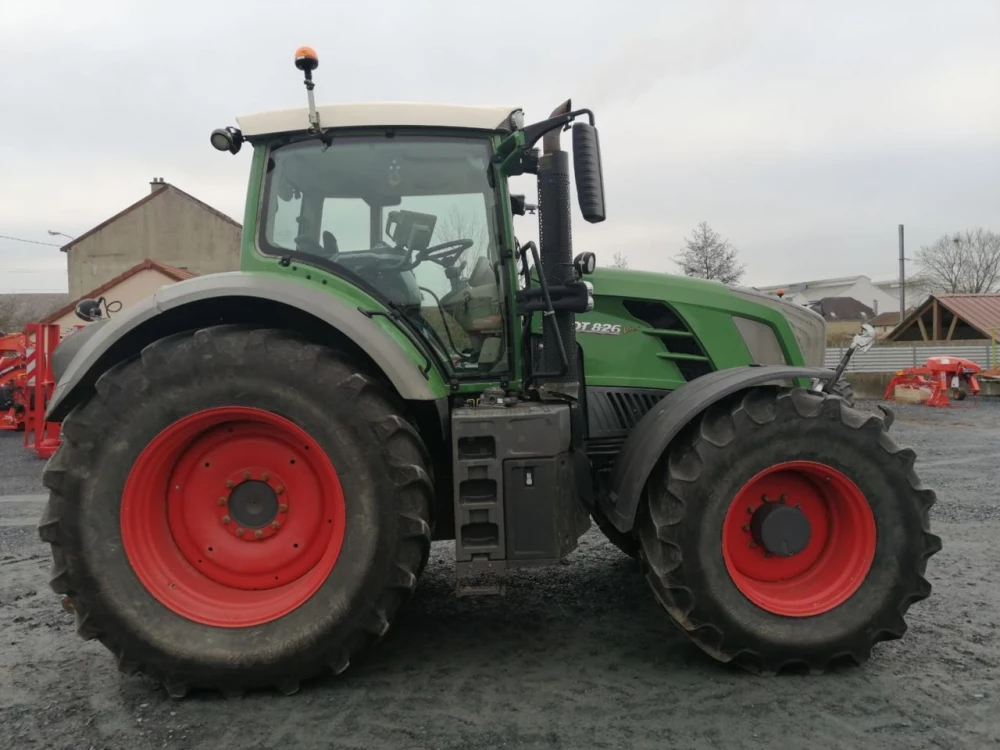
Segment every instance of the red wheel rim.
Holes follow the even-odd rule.
[[[770,613],[791,617],[806,617],[828,612],[844,602],[857,591],[871,567],[876,545],[876,527],[874,517],[863,492],[841,472],[820,463],[798,461],[778,464],[758,473],[740,489],[727,512],[722,532],[723,555],[728,572],[738,589],[753,603]],[[808,542],[800,552],[788,557],[771,553],[755,539],[750,521],[764,504],[773,502],[784,503],[798,509],[808,520],[811,531]]]
[[[247,407],[219,407],[198,412],[169,425],[146,446],[131,469],[123,492],[120,520],[124,551],[141,584],[162,604],[180,616],[205,625],[234,628],[258,625],[278,619],[305,603],[327,579],[336,564],[344,538],[346,509],[337,471],[320,446],[300,427],[275,413]]]

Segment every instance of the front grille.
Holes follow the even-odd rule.
[[[669,391],[653,389],[620,388],[591,386],[586,388],[586,410],[588,423],[587,444],[587,454],[617,454],[629,433],[639,422]]]

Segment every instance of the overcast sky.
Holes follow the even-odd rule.
[[[677,272],[672,261],[692,228],[703,219],[735,244],[749,269],[745,282],[763,284],[863,273],[880,280],[897,274],[897,224],[905,223],[908,254],[943,234],[978,225],[1000,231],[1000,0],[911,0],[839,3],[641,0],[503,3],[431,0],[383,0],[368,10],[363,2],[145,2],[5,2],[0,30],[0,235],[57,243],[47,229],[78,235],[148,193],[150,178],[158,175],[241,221],[249,152],[233,157],[212,150],[207,135],[243,113],[304,104],[304,91],[291,59],[296,46],[310,43],[320,55],[317,92],[320,102],[394,100],[464,103],[509,103],[525,107],[527,119],[541,119],[566,97],[596,111],[604,158],[609,219],[602,225],[575,224],[575,250],[594,250],[604,264],[620,249],[634,268]],[[65,290],[65,257],[57,248],[0,239],[0,291]]]

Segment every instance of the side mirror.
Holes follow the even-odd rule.
[[[869,351],[873,346],[875,339],[875,332],[873,327],[868,324],[863,324],[861,333],[857,334],[853,337],[851,348],[862,353]]]
[[[593,223],[604,221],[606,217],[602,164],[598,133],[596,126],[583,122],[576,122],[573,126],[573,158],[575,179],[580,210],[586,221]]]

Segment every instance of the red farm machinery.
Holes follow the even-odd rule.
[[[55,386],[51,363],[52,352],[65,337],[76,331],[77,327],[66,329],[54,324],[31,323],[21,332],[0,336],[0,431],[24,431],[24,446],[43,459],[51,457],[59,445],[60,423],[45,421],[45,411]]]
[[[896,372],[886,388],[884,399],[908,403],[922,403],[928,406],[939,407],[949,407],[951,399],[962,401],[971,396],[977,401],[981,389],[977,377],[982,371],[980,365],[970,360],[957,357],[937,356],[928,358],[925,364]]]
[[[24,333],[14,333],[0,336],[0,430],[5,431],[23,429],[23,398],[26,380],[26,345]]]

